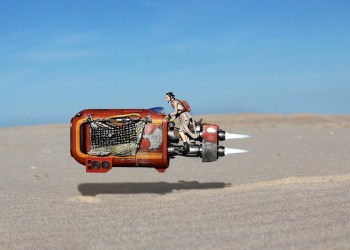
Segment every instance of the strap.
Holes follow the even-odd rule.
[[[180,100],[176,99],[175,100],[177,101],[181,104],[184,109],[179,112],[179,114],[181,114],[188,111],[186,107],[185,108],[185,104],[184,106],[183,104]]]

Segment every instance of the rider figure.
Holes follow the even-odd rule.
[[[166,101],[170,102],[172,107],[174,108],[174,112],[167,115],[167,119],[171,121],[173,121],[178,117],[179,117],[180,123],[179,133],[184,144],[183,145],[183,152],[184,154],[188,152],[189,150],[189,144],[188,146],[189,139],[187,135],[188,135],[195,140],[198,136],[197,134],[192,128],[192,132],[189,128],[190,127],[195,128],[195,124],[196,125],[194,120],[190,114],[181,102],[180,100],[176,99],[175,98],[175,94],[174,96],[173,92],[170,92],[166,93]]]

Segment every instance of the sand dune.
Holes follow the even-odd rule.
[[[225,147],[247,149],[250,153],[223,157],[216,162],[204,164],[197,158],[177,157],[171,161],[169,169],[162,175],[153,169],[115,168],[106,174],[86,174],[84,167],[71,158],[69,151],[69,124],[0,128],[0,162],[2,167],[0,177],[0,249],[50,249],[54,248],[75,249],[237,249],[350,249],[350,200],[350,116],[301,114],[286,116],[276,115],[238,114],[234,115],[210,115],[202,116],[206,122],[218,123],[224,129],[234,133],[249,134],[252,138],[226,141],[222,143]]]

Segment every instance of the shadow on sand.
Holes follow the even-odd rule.
[[[206,189],[218,189],[227,187],[232,185],[230,183],[214,182],[205,183],[201,183],[197,181],[189,181],[191,182],[183,181],[179,181],[178,183],[158,182],[144,183],[146,182],[138,183],[83,183],[78,185],[78,189],[80,193],[84,196],[95,196],[99,194],[144,194],[148,193],[157,194],[163,194],[170,193],[174,190],[183,190]]]

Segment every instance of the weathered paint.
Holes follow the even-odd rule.
[[[80,112],[71,120],[71,153],[76,161],[86,166],[86,171],[97,173],[110,171],[111,167],[146,167],[155,168],[158,170],[165,170],[169,165],[169,160],[167,150],[168,141],[167,140],[167,122],[163,114],[156,113],[151,110],[143,109],[88,109]],[[152,122],[146,124],[139,149],[136,156],[105,156],[103,157],[91,156],[86,153],[90,150],[90,130],[87,124],[87,115],[91,115],[93,119],[100,118],[107,118],[127,114],[136,114],[140,115],[141,119],[145,118],[149,113],[151,116]],[[94,169],[88,161],[93,159],[102,162],[106,160],[111,162],[111,166],[108,170],[99,168],[98,170]],[[82,136],[85,138],[81,146]],[[156,141],[152,137],[156,136],[158,137]]]

